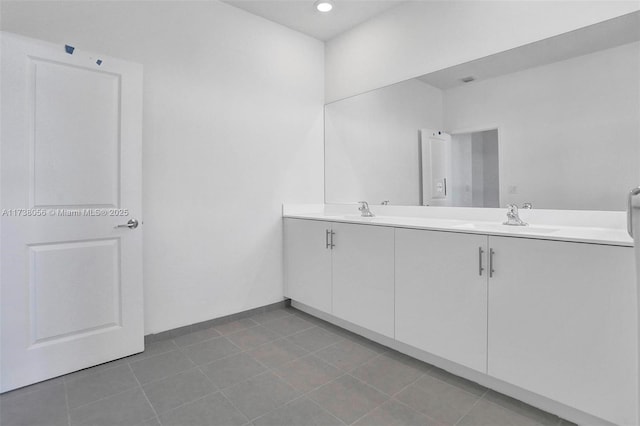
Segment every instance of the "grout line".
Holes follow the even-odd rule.
[[[364,385],[371,388],[380,393],[384,396],[386,397],[386,399],[369,410],[367,411],[361,416],[349,424],[354,424],[366,416],[386,403],[392,399],[385,393],[374,387],[374,386],[367,383],[350,374],[346,374],[350,377],[354,379]]]
[[[288,406],[303,398],[307,397],[303,394],[300,395],[285,403],[278,406],[272,410],[271,410],[256,417],[250,420],[251,423],[272,413],[277,410]]]
[[[151,408],[155,416],[156,420],[160,423],[159,417],[157,412],[155,408],[151,403],[142,386],[140,382],[133,371],[132,367],[128,364],[127,364],[131,373],[134,377],[139,387],[145,398],[145,399]],[[144,421],[152,419],[151,418],[147,419],[142,420]]]
[[[247,419],[247,425],[252,425],[252,420],[248,418],[248,416],[243,412],[232,402],[230,398],[228,398],[226,394],[222,391],[220,391],[221,396],[241,415],[246,419]]]
[[[65,395],[65,399],[66,409],[67,414],[68,426],[71,426],[71,419],[70,412],[69,401],[66,381],[63,376],[63,387]]]
[[[488,391],[488,388],[474,403],[465,413],[460,416],[453,426],[457,426],[471,411],[474,408],[478,405]]]
[[[135,389],[135,386],[122,390],[102,397],[87,403],[82,404],[77,406],[70,410],[77,410],[81,408],[83,408],[87,406],[107,399],[113,397],[117,396],[124,393],[129,392]],[[135,374],[133,375],[137,382],[137,378],[135,378]]]

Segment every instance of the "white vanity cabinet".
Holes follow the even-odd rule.
[[[633,247],[591,243],[481,234],[286,218],[285,223],[286,295],[295,301],[383,336],[380,341],[402,351],[409,346],[424,352],[425,358],[456,373],[508,393],[531,404],[550,409],[559,403],[562,408],[578,410],[574,418],[587,424],[597,424],[602,419],[618,425],[640,425],[638,414],[638,345],[636,272]]]
[[[392,338],[394,337],[394,228],[377,226],[334,223],[332,228],[334,233],[334,244],[332,256],[333,276],[333,315],[360,326]]]
[[[621,425],[637,425],[637,339],[636,296],[633,248],[602,245],[491,236],[488,241],[493,252],[494,274],[489,280],[488,315],[488,375]]]
[[[487,279],[486,258],[488,237],[484,235],[405,229],[396,229],[395,248],[395,260],[396,340],[465,366],[486,373],[487,359]]]
[[[321,221],[293,219],[284,219],[284,244],[285,258],[284,267],[285,281],[284,292],[285,296],[319,310],[330,313],[332,312],[331,271],[331,258],[330,235],[332,223]]]
[[[392,338],[394,333],[394,228],[285,218],[284,223],[285,261],[285,296],[291,299],[373,331]]]

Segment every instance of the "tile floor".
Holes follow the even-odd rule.
[[[5,426],[157,425],[170,426],[221,426],[388,425],[532,426],[541,425],[571,425],[559,418],[403,355],[291,308],[263,312],[250,317],[149,344],[143,353],[0,395],[0,425]]]

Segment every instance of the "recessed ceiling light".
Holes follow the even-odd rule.
[[[320,12],[321,12],[325,13],[330,11],[333,9],[333,5],[331,1],[325,0],[319,0],[314,3],[315,8]]]

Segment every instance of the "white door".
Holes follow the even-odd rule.
[[[426,129],[421,129],[421,163],[422,179],[423,205],[434,206],[446,206],[451,205],[451,181],[450,177],[451,171],[451,135],[442,132]]]
[[[620,425],[637,425],[637,308],[633,248],[627,247],[489,236],[489,243],[493,251],[493,276],[489,279],[488,328],[488,374],[494,377]]]
[[[487,236],[482,235],[403,229],[396,229],[395,248],[395,338],[399,341],[482,372],[486,373],[487,327],[487,290],[488,272],[486,266]]]
[[[333,271],[333,314],[342,319],[389,337],[394,338],[394,228],[378,226],[334,223],[332,263]]]
[[[2,60],[2,112],[0,177],[1,239],[1,391],[6,391],[138,352],[143,351],[142,248],[142,228],[115,227],[135,219],[141,222],[141,149],[142,69],[140,65],[1,32]]]
[[[290,219],[284,219],[285,274],[285,296],[309,306],[328,313],[332,313],[331,270],[331,223],[312,220]]]

